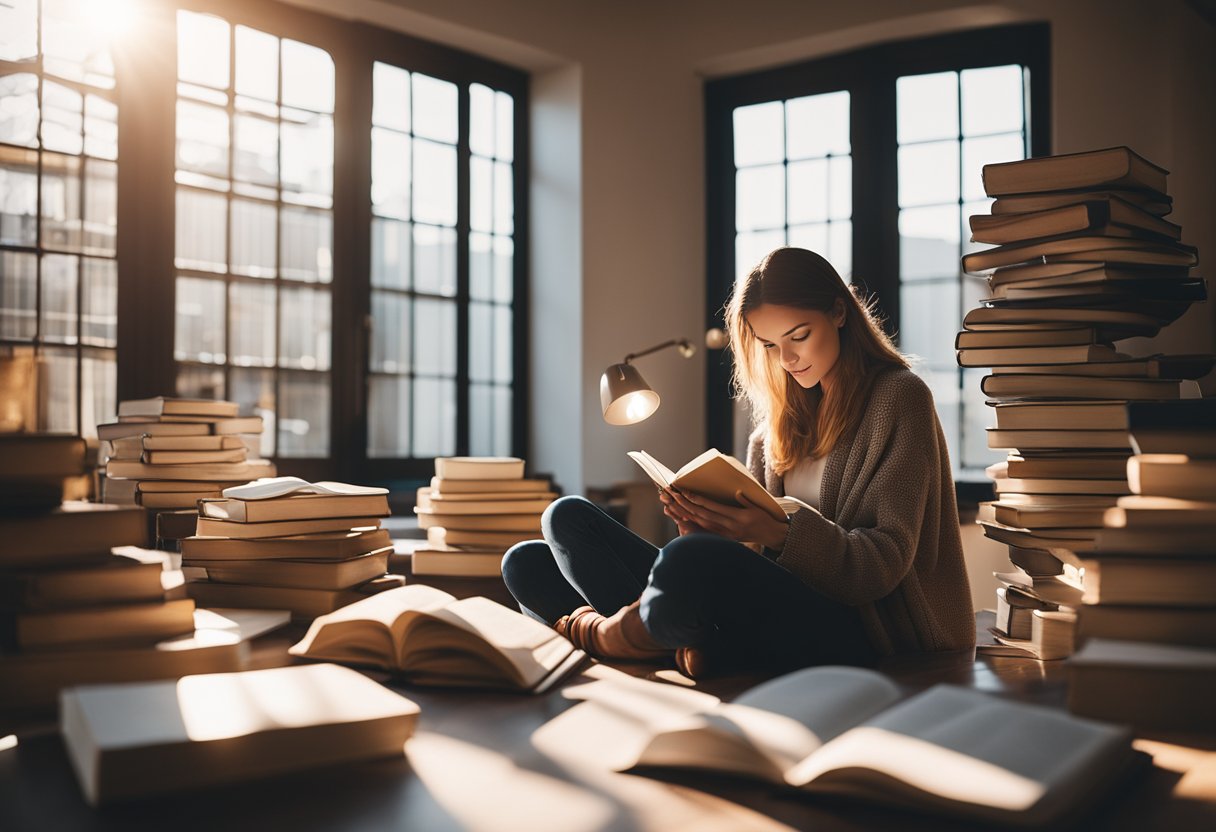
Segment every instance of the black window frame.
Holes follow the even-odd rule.
[[[706,152],[706,328],[724,326],[723,307],[735,280],[735,193],[732,113],[737,107],[844,90],[850,93],[850,130],[853,166],[853,281],[865,292],[874,296],[888,332],[896,336],[900,317],[900,259],[896,117],[896,79],[905,76],[1020,63],[1029,70],[1028,131],[1031,157],[1051,154],[1050,25],[1029,22],[876,45],[853,51],[732,77],[709,80],[704,85]],[[706,363],[706,435],[709,446],[732,448],[734,411],[729,394],[732,360],[728,349]],[[959,503],[973,504],[992,495],[991,482],[957,481]]]

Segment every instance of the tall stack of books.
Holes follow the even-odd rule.
[[[297,618],[314,618],[376,592],[402,585],[402,577],[386,575],[392,543],[380,520],[390,514],[387,489],[330,482],[310,483],[295,477],[277,477],[224,489],[222,497],[201,499],[195,534],[181,541],[183,569],[188,573],[187,593],[202,606],[288,610]]]
[[[1079,608],[1078,641],[1082,646],[1069,662],[1069,706],[1076,713],[1138,725],[1143,728],[1216,731],[1216,563],[1216,398],[1185,401],[1132,404],[1128,406],[1129,428],[1135,454],[1127,463],[1132,495],[1120,498],[1104,515],[1104,525],[1091,552],[1059,551],[1060,558],[1071,561],[1081,571],[1084,594]]]
[[[540,537],[542,514],[556,496],[546,479],[524,479],[525,460],[509,457],[451,457],[436,459],[436,474],[429,486],[418,489],[415,510],[421,527],[427,530],[427,544],[412,551],[411,570],[417,575],[493,577],[501,574],[501,560],[507,549],[516,543]]]
[[[97,426],[106,468],[101,497],[105,503],[143,506],[151,511],[155,538],[167,548],[176,548],[176,541],[193,533],[198,499],[219,497],[223,488],[276,474],[272,462],[258,458],[262,428],[261,417],[240,417],[237,402],[160,397],[125,401],[119,404],[118,422]]]
[[[1053,549],[1092,551],[1107,509],[1129,491],[1126,471],[1130,448],[1126,410],[1128,401],[1177,399],[1199,393],[1196,380],[1216,367],[1216,355],[1129,355],[1117,350],[1114,342],[1134,336],[1152,336],[1206,296],[1205,281],[1190,274],[1197,250],[1180,242],[1181,228],[1163,218],[1171,209],[1165,171],[1122,146],[1096,151],[984,166],[986,193],[995,198],[990,215],[971,216],[972,241],[997,245],[963,257],[964,271],[987,275],[989,296],[966,315],[956,343],[959,366],[994,368],[980,384],[996,414],[996,425],[988,432],[988,447],[1010,450],[1007,460],[989,468],[999,499],[980,508],[985,535],[1009,545],[1014,571],[999,574],[997,649],[1045,658],[1066,656],[1072,649],[1075,609],[1081,598],[1080,577],[1051,554]]]
[[[194,603],[181,592],[180,573],[166,572],[159,560],[145,561],[111,552],[114,547],[144,546],[146,538],[145,512],[140,508],[61,500],[64,479],[80,476],[84,467],[85,442],[75,436],[0,433],[0,633],[0,709],[41,709],[53,706],[59,689],[68,685],[104,681],[124,681],[174,677],[185,673],[238,669],[242,658],[239,636],[196,632]]]

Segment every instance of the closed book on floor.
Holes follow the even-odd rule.
[[[1122,356],[1109,361],[1046,365],[999,365],[1000,374],[1044,374],[1111,378],[1150,379],[1169,379],[1173,380],[1198,379],[1208,375],[1216,364],[1216,356],[1204,354],[1187,355],[1157,355],[1140,358]]]
[[[977,654],[1015,656],[1047,661],[1065,659],[1075,651],[1076,612],[1070,608],[1062,607],[1056,610],[1036,609],[1030,611],[1030,636],[1026,638],[1017,638],[993,631],[992,635],[996,642],[997,646],[977,645]]]
[[[541,512],[525,514],[494,514],[476,515],[445,513],[415,508],[420,528],[442,527],[446,529],[453,529],[480,531],[513,532],[526,532],[538,537],[541,530]]]
[[[319,560],[344,560],[393,545],[386,529],[376,528],[268,538],[239,539],[222,537],[192,536],[181,539],[182,558],[213,560],[296,559]]]
[[[1055,478],[1026,478],[1002,477],[994,480],[994,487],[998,495],[1009,493],[1077,495],[1114,496],[1129,494],[1129,489],[1125,480],[1105,479]]]
[[[547,479],[457,479],[433,477],[429,483],[433,493],[443,495],[473,493],[505,495],[519,493],[532,493],[543,494],[550,491],[551,485]]]
[[[1010,365],[1063,364],[1081,362],[1097,362],[1114,361],[1119,357],[1113,347],[1101,344],[1086,344],[1070,346],[979,348],[958,350],[956,354],[959,365],[965,367],[992,367]]]
[[[46,477],[66,477],[78,475],[84,472],[85,462],[85,441],[73,435],[21,433],[5,434],[0,432],[0,480],[21,478],[29,476]]]
[[[39,610],[107,604],[121,602],[156,601],[164,597],[161,575],[164,567],[158,563],[145,563],[120,555],[111,555],[95,564],[0,572],[0,610]]]
[[[520,480],[524,473],[524,460],[512,457],[483,457],[467,456],[465,457],[439,457],[435,459],[435,474],[439,479],[468,480]]]
[[[1089,327],[1073,326],[1068,328],[1035,330],[998,330],[976,331],[961,330],[956,334],[955,349],[987,348],[1065,346],[1073,346],[1097,343],[1097,331]]]
[[[580,667],[586,656],[550,627],[483,597],[457,599],[447,593],[424,585],[412,585],[373,596],[315,620],[304,638],[288,651],[295,656],[379,667],[394,672],[412,683],[541,692]]]
[[[183,558],[183,566],[205,569],[209,581],[217,582],[327,590],[343,590],[385,574],[391,546],[345,560],[337,561],[273,560],[212,560]]]
[[[1043,449],[1130,449],[1130,442],[1126,430],[1010,430],[991,428],[986,430],[988,448],[995,449],[1011,449],[1024,451]]]
[[[552,497],[514,500],[506,499],[491,499],[473,500],[451,499],[427,495],[424,502],[420,501],[416,508],[419,513],[426,511],[436,514],[533,514],[542,513],[553,500]]]
[[[995,628],[1000,634],[1011,638],[1022,639],[1032,639],[1033,628],[1032,622],[1034,610],[1056,611],[1060,605],[1037,598],[1029,593],[1012,586],[1000,586],[996,588],[997,604],[995,623]]]
[[[1180,381],[1167,379],[1107,378],[1071,375],[1033,374],[997,374],[983,377],[980,388],[986,396],[996,400],[1030,400],[1060,398],[1095,399],[1177,399],[1183,394]]]
[[[113,478],[145,479],[213,481],[231,481],[250,480],[274,475],[275,467],[271,461],[260,459],[250,459],[243,462],[215,462],[154,465],[142,462],[125,460],[111,460],[106,467],[106,475]]]
[[[1216,649],[1199,647],[1092,638],[1068,661],[1068,706],[1072,712],[1093,718],[1133,724],[1137,729],[1175,730],[1193,732],[1216,732]]]
[[[221,491],[217,489],[192,492],[142,492],[136,491],[135,499],[137,504],[148,509],[164,510],[196,509],[199,501],[205,499],[218,498]]]
[[[998,542],[1023,548],[1084,552],[1093,550],[1098,532],[1092,529],[1069,529],[1031,530],[1019,527],[1012,527],[993,521],[979,519],[977,523],[981,526],[985,536]]]
[[[1107,224],[1176,240],[1181,238],[1181,227],[1143,210],[1131,203],[1113,195],[1106,199],[1077,202],[1031,212],[983,214],[970,216],[970,224],[973,241],[1000,244],[1029,240],[1038,237],[1102,228]]]
[[[61,729],[69,756],[87,802],[97,805],[165,792],[202,788],[317,767],[385,757],[400,757],[415,725],[419,710],[417,704],[352,670],[329,664],[187,676],[177,681],[88,686],[70,689],[62,694]]]
[[[1167,170],[1149,161],[1126,146],[1108,148],[983,165],[982,176],[985,191],[989,197],[1085,188],[1090,189],[1104,188],[1149,191],[1163,196],[1167,191]]]
[[[1005,460],[988,467],[985,472],[994,479],[1002,477],[1101,480],[1119,480],[1126,484],[1126,466],[1129,452],[1101,452],[1091,453],[1074,451],[1058,453],[1039,453],[1024,456],[1012,454]],[[1125,490],[1118,493],[1130,493]]]
[[[997,199],[990,206],[991,214],[1020,213],[1044,210],[1081,202],[1116,198],[1129,203],[1155,216],[1165,216],[1172,212],[1172,197],[1166,194],[1143,190],[1115,189],[1065,189],[1057,191],[1045,191],[1004,196]]]
[[[99,440],[112,441],[127,437],[155,436],[162,437],[206,436],[212,433],[209,424],[202,423],[140,421],[138,422],[119,422],[99,424],[97,430]]]
[[[1196,248],[1180,243],[1148,241],[1132,237],[1101,235],[1083,232],[1075,234],[1065,234],[1023,242],[1011,243],[965,255],[962,260],[964,271],[977,274],[999,267],[1038,261],[1040,257],[1059,256],[1076,260],[1136,264],[1150,264],[1192,266],[1198,262]]]
[[[1131,402],[1128,406],[1129,429],[1132,435],[1133,446],[1138,453],[1183,453],[1191,456],[1216,458],[1216,398],[1206,397],[1167,402]]]
[[[1005,525],[1031,529],[1074,528],[1100,528],[1103,524],[1103,517],[1106,507],[1101,505],[1020,505],[1002,500],[993,504],[995,521]]]
[[[382,517],[391,514],[386,491],[380,494],[347,495],[298,494],[270,499],[245,500],[226,497],[206,500],[199,505],[200,516],[243,523],[252,523],[346,517]]]
[[[540,538],[540,533],[535,530],[526,530],[521,532],[447,528],[440,526],[432,526],[426,529],[428,543],[437,546],[449,545],[489,547],[500,547],[504,550],[517,543]]]
[[[1090,638],[1099,638],[1216,648],[1216,605],[1199,607],[1124,605],[1100,603],[1078,607],[1077,643],[1082,644]]]
[[[996,823],[1035,827],[1067,820],[1075,823],[1140,760],[1133,751],[1128,729],[1075,718],[1057,710],[1003,700],[972,690],[941,684],[902,701],[902,693],[889,679],[871,670],[828,666],[800,670],[761,684],[727,703],[701,692],[623,676],[610,677],[566,692],[584,701],[552,719],[533,735],[533,744],[556,759],[620,770],[678,769],[745,778],[812,795],[844,797],[865,804],[880,804],[965,818],[971,823]]]
[[[235,402],[200,399],[160,397],[120,401],[118,411],[119,417],[130,416],[163,416],[174,415],[234,417],[239,413],[239,404]]]
[[[413,575],[464,576],[493,577],[501,574],[501,562],[506,551],[502,548],[483,550],[468,548],[464,549],[451,546],[434,547],[429,545],[412,551],[410,557],[410,569]]]
[[[0,622],[8,632],[5,641],[18,650],[50,649],[71,649],[94,645],[115,645],[137,643],[151,643],[194,630],[194,601],[187,599],[80,607],[13,613],[0,613]]]
[[[142,462],[157,465],[176,465],[206,463],[244,463],[247,458],[247,450],[243,447],[234,449],[207,451],[183,450],[160,450],[144,451],[142,455]]]
[[[1115,310],[1057,307],[1010,307],[978,306],[965,313],[963,324],[966,330],[983,331],[1002,330],[1008,328],[1053,329],[1065,324],[1101,327],[1106,335],[1116,335],[1120,338],[1136,335],[1154,336],[1160,329],[1160,322],[1152,316],[1136,310]]]
[[[1193,500],[1145,495],[1129,495],[1119,499],[1117,505],[1107,510],[1105,517],[1105,525],[1115,528],[1175,529],[1179,527],[1216,527],[1216,501]]]
[[[202,536],[213,536],[237,538],[270,538],[313,533],[347,531],[358,528],[375,528],[380,526],[380,518],[375,516],[351,517],[347,516],[334,518],[322,517],[307,519],[272,521],[250,523],[222,520],[199,515],[195,533]]]
[[[1216,558],[1196,558],[1095,556],[1082,558],[1081,563],[1085,571],[1083,582],[1084,590],[1083,601],[1088,604],[1170,605],[1204,607],[1216,605]]]
[[[367,596],[356,587],[335,590],[219,582],[208,580],[192,580],[187,581],[185,587],[187,594],[201,607],[217,607],[288,611],[294,619],[311,619],[360,600]]]
[[[106,553],[111,547],[129,545],[144,546],[147,539],[146,514],[142,508],[73,501],[65,501],[59,507],[46,513],[30,516],[0,516],[0,566],[6,567],[47,566],[59,563],[71,563],[81,558],[97,560],[97,553]]]
[[[1128,461],[1128,482],[1133,493],[1193,500],[1216,501],[1216,458],[1192,458],[1184,454],[1142,454],[1133,456]]]

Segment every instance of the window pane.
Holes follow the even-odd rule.
[[[375,376],[370,379],[368,417],[368,456],[373,458],[410,456],[411,386],[408,378]]]
[[[986,164],[1019,160],[1025,158],[1025,144],[1021,133],[1016,133],[973,139],[965,139],[962,144],[962,158],[964,182],[963,193],[963,200],[977,200],[987,198],[982,181],[982,168]]]
[[[228,177],[229,122],[227,113],[220,108],[179,100],[177,104],[177,131],[176,162],[177,168],[219,177]]]
[[[757,168],[750,168],[738,171],[736,178],[736,226],[739,231],[779,228],[785,224],[785,172],[783,164]]]
[[[829,197],[828,164],[826,159],[812,161],[792,162],[788,165],[789,196],[788,221],[790,225],[827,220],[829,214],[828,207]]]
[[[843,279],[847,282],[851,280],[853,260],[853,227],[851,222],[847,220],[837,220],[830,223],[829,228],[829,244],[826,256]]]
[[[488,235],[473,232],[469,236],[470,297],[475,300],[493,300],[493,265],[492,238]]]
[[[414,226],[415,286],[417,291],[452,296],[456,294],[456,234],[454,229],[420,225]]]
[[[900,207],[955,202],[959,199],[959,148],[957,142],[951,141],[899,147],[898,154],[899,203]]]
[[[985,198],[972,202],[963,203],[961,215],[962,220],[962,238],[961,255],[965,255],[975,251],[992,248],[993,246],[971,241],[969,219],[972,215],[981,214],[990,215],[990,207],[994,200]]]
[[[46,380],[44,393],[40,384],[40,396],[45,406],[42,412],[45,413],[44,429],[49,432],[75,433],[78,429],[77,414],[77,382],[78,362],[75,348],[47,347],[40,350],[41,361],[40,380]]]
[[[850,136],[850,94],[846,91],[837,92],[792,99],[786,103],[787,134],[786,139],[786,153],[790,159],[821,157],[830,154],[847,154],[851,151]]]
[[[1020,65],[1007,65],[963,70],[961,74],[963,136],[1005,132],[1021,132],[1023,127],[1023,71]]]
[[[410,88],[409,73],[403,69],[375,61],[373,65],[373,106],[372,123],[378,126],[392,128],[406,133],[410,126]]]
[[[43,149],[78,155],[83,152],[83,97],[76,91],[61,85],[43,80],[43,100],[41,134]]]
[[[36,240],[37,228],[36,222],[38,185],[37,176],[37,153],[29,151],[0,147],[0,243],[33,246]]]
[[[40,336],[42,340],[74,345],[77,341],[77,286],[79,262],[77,257],[69,255],[43,255],[41,267],[41,321]]]
[[[399,373],[407,372],[410,368],[411,329],[410,324],[410,297],[388,292],[372,292],[371,304],[373,321],[370,366],[372,372]]]
[[[48,73],[64,78],[106,88],[113,87],[114,70],[109,51],[104,41],[104,35],[96,17],[97,11],[81,4],[78,0],[43,0],[42,38],[43,42],[43,68]]]
[[[309,370],[328,370],[330,366],[331,320],[331,296],[328,291],[309,288],[283,288],[281,292],[282,316],[280,331],[280,365]]]
[[[258,454],[263,457],[273,456],[275,452],[276,422],[276,404],[274,388],[275,374],[274,370],[245,368],[232,368],[230,372],[230,399],[239,403],[241,414],[262,416],[263,430],[260,437]]]
[[[511,383],[513,375],[513,342],[512,311],[509,307],[501,306],[494,306],[494,379],[499,382]]]
[[[782,102],[776,101],[736,108],[733,113],[734,133],[734,155],[736,167],[741,167],[782,161],[785,154],[784,141],[784,110]]]
[[[117,264],[114,260],[91,258],[84,258],[83,263],[83,287],[82,296],[84,307],[82,311],[81,327],[83,343],[101,347],[117,347]]]
[[[958,109],[958,84],[957,75],[954,71],[934,74],[902,77],[896,82],[897,112],[897,139],[900,144],[936,139],[956,138],[959,132]]]
[[[457,114],[457,89],[455,84],[418,73],[412,74],[413,107],[413,126],[415,135],[454,145],[458,137]]]
[[[493,165],[492,160],[474,157],[470,160],[470,224],[473,231],[493,231],[493,216],[494,212],[493,195]]]
[[[83,399],[82,404],[81,433],[83,437],[96,437],[96,425],[115,421],[117,412],[117,366],[115,352],[108,350],[85,350],[81,362]]]
[[[84,144],[85,153],[96,158],[113,160],[117,158],[117,106],[112,102],[91,94],[85,97]]]
[[[371,194],[374,213],[380,216],[402,219],[409,219],[410,159],[410,139],[405,135],[374,127],[371,134],[372,144],[372,171]]]
[[[415,156],[414,165],[415,177],[413,193],[413,215],[416,220],[441,225],[454,226],[456,222],[456,148],[425,141],[414,141]]]
[[[285,107],[295,107],[323,113],[332,113],[334,108],[334,66],[331,56],[320,48],[285,38],[282,42],[282,102]]]
[[[456,372],[456,304],[452,301],[418,298],[415,305],[413,350],[415,371],[421,374],[455,376]]]
[[[112,162],[89,159],[85,161],[85,192],[83,226],[84,230],[84,246],[90,253],[114,255],[116,251],[117,219],[117,165]]]
[[[455,382],[451,380],[418,378],[414,384],[413,411],[414,442],[413,455],[419,457],[450,455],[455,453]]]
[[[494,237],[494,300],[500,303],[509,303],[513,301],[514,279],[514,248],[513,239],[506,237]]]
[[[35,58],[37,54],[37,0],[7,0],[5,4],[0,4],[0,32],[4,33],[0,40],[0,60],[16,61]]]
[[[284,110],[284,120],[282,124],[282,187],[285,192],[293,192],[312,197],[308,203],[329,207],[329,197],[332,193],[333,165],[333,119],[328,116],[314,116],[298,111]]]
[[[957,276],[960,266],[959,238],[960,234],[960,218],[958,205],[932,207],[901,210],[899,219],[901,275],[902,280],[913,280]]]
[[[236,47],[236,78],[235,89],[238,94],[255,97],[267,101],[276,101],[278,97],[278,60],[279,44],[278,37],[243,26],[237,26],[235,35]]]
[[[498,159],[509,162],[513,160],[514,138],[514,100],[509,94],[500,91],[495,93],[496,111],[495,125],[496,129],[496,141],[495,154]]]
[[[494,454],[493,445],[494,412],[493,407],[493,386],[486,384],[471,384],[469,389],[470,453],[476,456],[488,456]]]
[[[82,161],[79,157],[54,154],[43,154],[42,209],[42,246],[75,251],[80,249],[82,234],[80,191],[80,172]]]
[[[373,286],[387,288],[408,289],[410,284],[411,244],[411,228],[409,223],[373,217],[372,224],[372,247],[371,280]]]
[[[215,16],[179,11],[177,16],[178,48],[178,76],[180,80],[220,89],[228,88],[229,83],[229,24]]]
[[[775,248],[786,245],[786,235],[784,230],[746,233],[741,233],[736,236],[736,277],[747,274],[766,255]]]
[[[8,339],[33,340],[36,330],[37,290],[37,255],[0,250],[0,337]]]
[[[37,75],[23,73],[0,76],[0,98],[5,104],[0,110],[0,141],[28,147],[37,147],[39,110],[37,94]]]
[[[278,129],[275,122],[251,115],[237,114],[235,118],[235,137],[234,177],[239,180],[267,185],[275,185],[278,180]]]
[[[231,271],[236,274],[272,278],[275,273],[275,232],[276,208],[271,204],[234,199],[231,203],[231,230],[232,238]]]
[[[955,278],[944,281],[926,282],[901,285],[901,323],[899,335],[900,348],[924,359],[930,364],[949,366],[955,362],[954,339],[961,325],[961,316],[959,310],[959,284]]]
[[[496,386],[493,393],[495,415],[494,420],[495,429],[494,434],[494,455],[509,455],[513,454],[512,443],[512,411],[513,391],[510,387]]]
[[[471,152],[488,158],[494,155],[495,131],[494,122],[495,106],[494,91],[482,84],[470,84],[469,140]]]
[[[494,193],[495,214],[494,229],[496,233],[509,235],[514,233],[514,209],[512,167],[508,164],[499,162],[494,165],[495,174]]]
[[[274,286],[239,282],[233,282],[230,291],[229,325],[231,332],[231,363],[240,366],[273,366],[275,362],[275,309],[276,291]]]
[[[226,271],[227,222],[226,215],[226,202],[225,197],[179,187],[176,202],[176,263],[179,268],[221,272]]]
[[[180,277],[176,281],[175,360],[191,360],[212,363],[225,362],[224,326],[225,286],[222,281]]]
[[[847,219],[851,217],[852,211],[852,160],[850,156],[830,158],[828,165],[828,204],[829,216],[833,219]]]
[[[829,224],[821,222],[807,225],[790,226],[788,235],[789,245],[810,250],[825,256],[830,245]]]
[[[315,282],[328,283],[332,281],[333,271],[332,242],[332,212],[285,206],[281,212],[282,260],[279,272],[283,278]]]
[[[493,381],[494,354],[493,307],[489,304],[472,302],[469,306],[469,376],[471,381]]]
[[[280,457],[326,457],[329,453],[329,430],[330,385],[328,375],[302,372],[282,372],[280,376],[281,407],[278,440]]]
[[[218,368],[191,366],[179,366],[176,383],[176,395],[189,398],[218,399],[226,398],[224,378],[224,371]]]

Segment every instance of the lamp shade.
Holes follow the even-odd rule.
[[[604,419],[607,423],[615,425],[627,425],[639,422],[649,417],[659,407],[660,397],[646,382],[636,368],[630,364],[614,364],[603,373],[600,383],[600,393]]]

